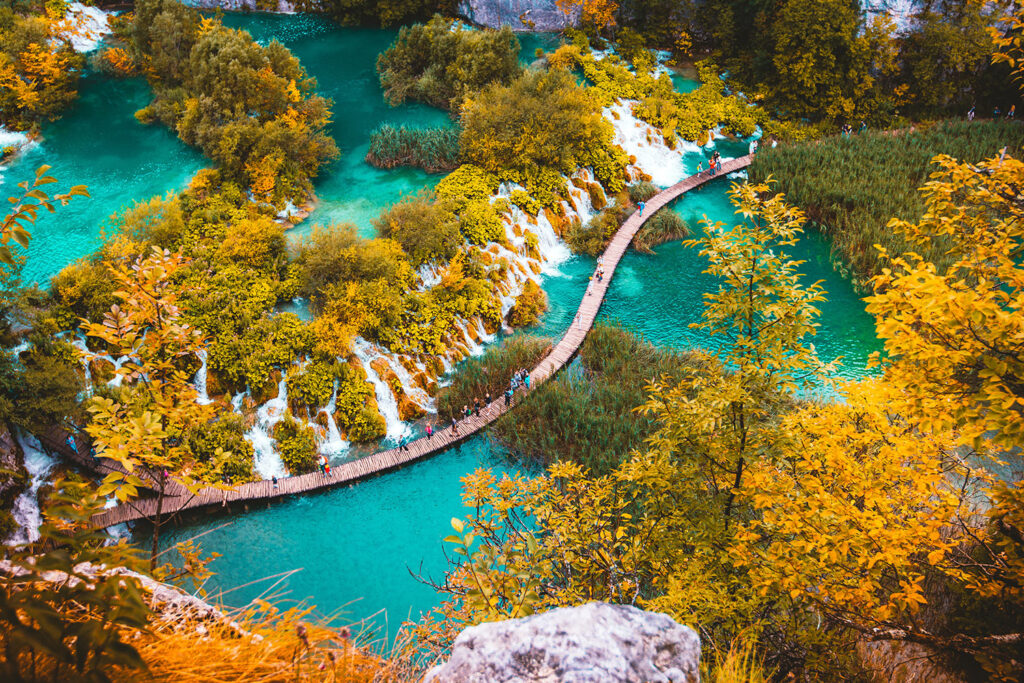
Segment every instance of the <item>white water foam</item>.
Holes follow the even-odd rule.
[[[374,345],[359,336],[353,340],[353,353],[363,366],[367,374],[367,379],[374,387],[379,410],[385,421],[386,427],[385,438],[398,442],[409,430],[408,425],[401,421],[396,399],[387,383],[381,379],[371,365],[374,360],[385,357]]]
[[[201,405],[207,405],[213,402],[209,397],[207,389],[207,359],[208,355],[206,349],[201,349],[196,353],[201,362],[201,366],[197,372],[194,380],[197,393],[197,397],[196,402]]]
[[[66,15],[58,27],[58,37],[70,43],[74,50],[81,53],[89,52],[95,50],[104,37],[111,33],[108,14],[102,10],[95,7],[87,6],[80,2],[74,2],[69,5]]]
[[[25,467],[31,477],[30,486],[15,500],[12,515],[19,527],[6,542],[10,545],[15,545],[34,542],[40,538],[39,528],[42,520],[38,499],[38,490],[57,463],[56,459],[47,454],[34,436],[15,430],[15,437],[23,450]]]
[[[350,446],[349,442],[342,438],[334,417],[334,413],[336,409],[336,405],[338,389],[338,383],[335,379],[331,398],[327,406],[321,411],[325,413],[327,420],[327,430],[326,439],[319,446],[318,452],[328,458],[339,455],[344,451],[348,450]]]
[[[257,411],[257,421],[245,436],[254,447],[255,455],[255,468],[258,474],[264,479],[287,476],[287,471],[279,455],[274,446],[272,435],[273,428],[284,416],[287,410],[287,389],[285,376],[282,372],[282,377],[278,385],[278,396],[264,403]]]
[[[665,142],[661,132],[649,124],[636,118],[632,112],[633,101],[621,100],[603,109],[603,114],[612,124],[615,132],[614,141],[636,160],[635,165],[651,177],[653,183],[661,187],[668,187],[686,178],[689,174],[683,163],[683,154],[687,152],[700,152],[700,147],[691,142],[679,141],[674,149],[670,149]]]

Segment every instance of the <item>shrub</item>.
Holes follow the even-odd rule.
[[[427,23],[401,28],[394,43],[378,57],[377,70],[385,96],[391,105],[401,104],[409,99],[456,111],[465,96],[493,83],[508,83],[521,71],[517,57],[521,46],[508,26],[498,30],[469,30],[453,25],[453,20],[436,15]]]
[[[288,414],[274,426],[274,438],[282,461],[293,476],[313,471],[317,468],[318,459],[316,438],[312,428],[299,422]]]
[[[382,416],[377,412],[373,386],[367,380],[363,367],[345,364],[338,368],[338,391],[336,403],[335,418],[340,428],[345,431],[349,440],[355,442],[371,441],[383,437],[386,431],[386,425]]]
[[[83,318],[93,321],[100,321],[113,304],[119,301],[114,295],[116,288],[107,266],[103,263],[89,260],[79,260],[63,268],[51,281],[51,293],[61,308],[70,313],[70,320],[64,321],[69,325],[77,324],[77,318]]]
[[[517,299],[515,305],[509,310],[508,317],[509,324],[513,327],[523,327],[531,325],[537,322],[540,316],[547,308],[547,298],[545,292],[532,279],[528,279],[524,285],[523,290]]]
[[[492,84],[479,93],[468,98],[462,108],[462,131],[460,145],[465,160],[488,171],[523,183],[541,203],[548,203],[530,187],[546,171],[554,176],[569,175],[581,167],[592,167],[598,179],[610,190],[617,191],[623,186],[623,173],[626,161],[624,153],[612,143],[613,129],[601,114],[600,104],[563,69],[549,72],[529,70],[509,85]],[[550,186],[551,180],[544,180],[540,186]]]
[[[297,266],[301,283],[300,292],[322,307],[325,299],[324,295],[329,286],[337,289],[340,284],[379,280],[401,293],[411,285],[414,279],[412,267],[398,242],[390,239],[365,240],[358,237],[354,226],[343,225],[315,229],[311,235],[300,242],[294,262]]]
[[[300,371],[289,374],[287,381],[287,389],[289,400],[298,405],[304,405],[316,409],[327,405],[333,393],[335,379],[337,372],[336,364],[320,361],[313,361]]]
[[[602,253],[610,240],[629,216],[633,213],[634,209],[629,203],[627,193],[621,192],[615,202],[596,215],[585,225],[573,222],[566,231],[565,240],[574,253],[586,254],[592,256],[596,256]]]
[[[459,164],[458,130],[452,127],[424,128],[408,128],[404,125],[396,127],[389,124],[383,124],[371,133],[369,150],[365,161],[376,167],[389,169],[401,166],[414,166],[434,173],[454,170]]]
[[[240,415],[230,412],[222,412],[216,420],[199,426],[189,437],[189,448],[198,462],[209,463],[214,461],[218,447],[230,456],[221,464],[221,472],[235,484],[258,480],[253,470],[254,458],[254,448],[244,437],[245,429],[244,418]]]
[[[518,408],[500,419],[493,428],[493,434],[507,448],[516,460],[527,464],[548,465],[558,460],[569,460],[584,465],[596,476],[610,471],[635,449],[643,447],[646,438],[655,432],[656,420],[632,411],[647,400],[646,388],[650,381],[663,375],[677,377],[693,366],[694,360],[689,354],[655,347],[638,336],[612,324],[600,322],[589,332],[580,353],[581,369],[567,368],[555,378],[532,390],[523,399]]]
[[[652,197],[656,195],[660,192],[659,188],[649,181],[641,181],[630,185],[627,187],[629,199],[632,203],[637,204],[641,201],[647,201]]]
[[[455,205],[451,200],[440,200],[432,193],[424,191],[392,205],[372,222],[381,237],[395,239],[408,256],[413,266],[431,262],[447,262],[453,257],[462,240],[457,219],[454,213]]]

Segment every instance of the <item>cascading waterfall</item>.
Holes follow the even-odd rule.
[[[207,390],[207,353],[206,349],[200,349],[197,354],[201,362],[201,366],[197,372],[194,380],[197,393],[197,397],[196,402],[201,405],[207,405],[212,403]]]
[[[278,397],[269,400],[257,409],[257,421],[245,436],[253,446],[255,453],[255,469],[263,479],[269,479],[273,476],[283,477],[287,475],[287,471],[279,455],[274,446],[272,435],[273,428],[284,416],[287,410],[287,388],[285,375],[283,374],[278,386]]]
[[[34,436],[15,430],[15,437],[23,450],[25,467],[31,477],[30,486],[15,501],[11,514],[19,527],[6,542],[11,545],[16,544],[30,543],[40,539],[39,528],[42,518],[38,500],[38,490],[57,463],[55,459],[45,452],[38,440]]]
[[[371,365],[374,360],[385,357],[372,344],[360,337],[356,337],[353,342],[353,353],[360,362],[367,374],[368,381],[374,386],[378,408],[385,421],[386,427],[386,438],[393,441],[399,441],[410,429],[400,418],[398,405],[394,395],[387,383],[382,380]]]
[[[683,155],[687,153],[701,153],[701,148],[695,143],[687,141],[679,141],[675,149],[669,148],[659,130],[634,116],[631,107],[634,101],[620,100],[603,110],[604,115],[612,124],[615,131],[614,141],[637,160],[635,165],[652,177],[652,183],[662,187],[668,187],[680,181],[689,175],[683,163]],[[713,145],[713,139],[708,143]]]
[[[337,426],[334,416],[336,407],[338,388],[338,381],[335,379],[331,398],[327,406],[321,410],[326,415],[327,421],[327,431],[326,440],[319,445],[319,452],[328,458],[339,455],[350,447],[349,442],[343,439]]]

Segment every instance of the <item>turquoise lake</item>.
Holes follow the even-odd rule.
[[[486,437],[478,437],[453,450],[394,473],[321,494],[281,501],[230,518],[213,513],[165,533],[166,545],[201,534],[203,548],[223,555],[210,567],[218,574],[206,587],[230,605],[241,605],[270,588],[274,581],[251,582],[292,570],[299,570],[272,590],[288,600],[311,600],[325,613],[343,612],[352,621],[372,618],[373,625],[393,635],[398,623],[438,604],[438,596],[409,572],[440,578],[446,565],[441,543],[452,516],[462,516],[459,478],[477,467],[508,467]],[[160,126],[140,126],[131,115],[149,101],[148,87],[142,80],[116,81],[93,75],[84,79],[80,101],[59,121],[43,128],[44,141],[3,174],[8,185],[29,176],[39,163],[50,163],[62,186],[87,183],[93,195],[39,221],[26,270],[27,279],[43,282],[68,263],[95,250],[106,217],[133,201],[182,188],[205,160]],[[330,129],[342,154],[317,180],[318,209],[295,233],[301,235],[317,223],[353,222],[366,234],[373,232],[369,221],[385,206],[437,182],[440,177],[415,170],[380,171],[364,163],[369,133],[380,124],[450,125],[448,113],[416,104],[391,109],[382,98],[374,67],[377,55],[394,39],[395,31],[341,28],[312,16],[226,15],[226,24],[250,31],[258,41],[278,39],[295,52],[325,95],[334,99],[334,120]],[[689,327],[701,317],[702,295],[715,285],[701,273],[705,265],[696,251],[674,243],[660,246],[653,255],[630,253],[621,262],[601,314],[639,332],[656,345],[715,349],[716,341]],[[830,267],[828,243],[811,234],[791,251],[802,260],[807,281],[822,280],[830,298],[822,307],[821,328],[815,343],[824,360],[845,356],[843,376],[863,376],[868,354],[878,349],[872,323],[856,293]],[[534,333],[558,336],[572,320],[594,266],[593,259],[575,257],[544,283],[551,307]],[[729,180],[719,180],[678,200],[675,207],[696,230],[702,217],[730,222],[735,217],[726,196]],[[552,48],[558,38],[544,34],[522,36],[524,63],[532,60],[535,47]],[[720,142],[723,155],[738,156],[746,145]],[[702,156],[686,159],[692,171]],[[681,79],[676,85],[684,90],[693,84]]]

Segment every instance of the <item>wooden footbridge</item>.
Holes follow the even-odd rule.
[[[317,472],[279,479],[276,484],[271,479],[248,483],[229,489],[209,487],[194,495],[187,493],[165,496],[162,514],[166,515],[211,506],[224,506],[236,502],[254,502],[339,486],[392,470],[439,453],[479,432],[507,411],[503,397],[481,408],[480,414],[459,421],[457,433],[450,428],[439,429],[432,435],[408,443],[406,449],[393,448],[333,467],[329,477]],[[646,203],[643,213],[635,212],[619,229],[607,247],[600,262],[605,276],[599,281],[592,277],[572,325],[550,352],[530,373],[531,383],[537,385],[547,380],[570,361],[577,352],[596,318],[617,266],[637,232],[648,218],[679,196],[714,179],[706,173],[691,176],[654,196]],[[97,525],[103,527],[156,516],[156,499],[145,498],[112,507],[97,515],[94,520]],[[717,178],[750,166],[750,155],[724,162]]]

